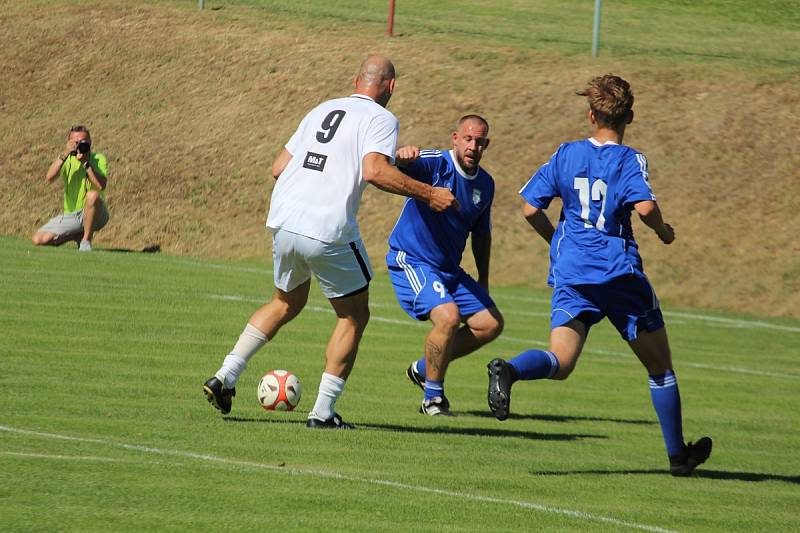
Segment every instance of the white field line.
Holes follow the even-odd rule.
[[[28,458],[55,460],[80,461],[111,462],[131,462],[123,459],[95,456],[60,455],[53,454],[27,453],[23,452],[1,451],[0,455]]]
[[[670,311],[661,311],[665,316],[683,318],[695,320],[700,320],[724,325],[732,327],[747,329],[771,329],[794,333],[800,333],[800,327],[786,326],[757,321],[753,321],[740,319],[732,319],[721,317],[717,317],[699,314]]]
[[[779,373],[763,371],[740,367],[714,365],[681,361],[678,366],[682,366],[759,376],[790,379],[800,379],[800,375]],[[426,323],[412,320],[403,320],[377,316],[371,313],[370,321],[380,322],[399,325],[425,328],[429,327]],[[523,339],[502,334],[497,340],[530,346],[549,347],[549,343],[541,340]],[[613,356],[617,358],[628,358],[634,356],[632,352],[622,352],[599,349],[585,348],[583,352]],[[229,301],[241,301],[264,304],[262,300],[231,295],[221,295],[209,294],[208,298]],[[304,308],[314,312],[333,313],[332,308],[309,305]]]
[[[506,499],[422,486],[375,478],[370,478],[346,475],[331,471],[299,468],[288,468],[269,464],[239,460],[187,451],[122,443],[91,438],[85,438],[30,430],[0,425],[0,431],[44,438],[101,444],[156,455],[180,457],[253,469],[267,470],[278,473],[330,479],[390,487],[415,492],[434,494],[470,501],[507,505],[536,511],[590,521],[599,522],[640,530],[662,533],[673,533],[673,530],[621,520],[601,515],[518,500]]]

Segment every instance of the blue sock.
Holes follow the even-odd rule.
[[[531,380],[548,378],[552,378],[558,371],[560,367],[558,360],[552,352],[540,350],[529,350],[520,354],[508,362],[515,372],[515,379],[524,380]]]
[[[436,397],[444,397],[444,388],[443,381],[438,381],[426,380],[425,389],[425,400],[430,400]]]
[[[680,397],[676,379],[673,371],[668,371],[660,376],[650,376],[649,381],[652,402],[657,414],[661,428],[668,455],[672,456],[681,453],[684,446]]]
[[[421,359],[419,359],[416,363],[416,369],[422,376],[424,380],[426,377],[426,359],[424,355],[423,355]]]

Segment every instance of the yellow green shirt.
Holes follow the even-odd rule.
[[[71,213],[83,209],[85,204],[85,197],[88,190],[97,189],[88,177],[86,171],[77,157],[70,155],[64,162],[61,168],[60,173],[64,181],[64,213]],[[90,153],[90,159],[91,165],[97,174],[107,178],[107,161],[105,155],[98,153]],[[104,191],[98,190],[101,198],[105,199]]]

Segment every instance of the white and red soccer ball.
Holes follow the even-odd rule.
[[[259,382],[257,390],[258,399],[264,410],[291,411],[296,407],[300,400],[302,392],[302,388],[298,377],[290,371],[282,370],[272,370],[264,374]]]

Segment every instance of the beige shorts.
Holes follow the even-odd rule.
[[[361,239],[348,243],[327,243],[283,230],[273,230],[273,262],[275,287],[287,293],[310,279],[312,272],[316,278],[324,295],[328,298],[337,298],[359,292],[367,287],[373,275],[366,250]]]
[[[50,219],[46,224],[39,228],[38,232],[55,233],[57,239],[84,232],[84,214],[83,209],[70,213],[64,213]],[[109,214],[104,202],[99,202],[96,204],[100,207],[97,212],[93,225],[93,231],[97,231],[103,228],[107,223],[109,219]]]

